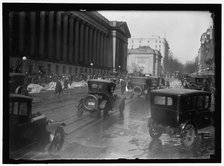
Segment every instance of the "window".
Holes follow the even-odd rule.
[[[52,73],[51,72],[51,64],[48,64],[48,74]]]
[[[58,76],[59,72],[59,67],[60,66],[56,65],[56,73]]]
[[[197,105],[199,107],[203,107],[203,96],[198,96]]]
[[[155,96],[154,100],[154,104],[161,105],[165,105],[166,103],[166,97],[164,96]]]
[[[171,97],[167,97],[167,106],[172,106],[173,105],[173,101]]]
[[[210,107],[210,98],[207,94],[205,97],[205,107],[206,109]]]
[[[28,114],[28,103],[26,102],[20,102],[22,103],[16,102],[11,102],[10,105],[10,114],[18,115],[27,116]]]
[[[196,96],[185,96],[183,99],[183,109],[189,109],[194,108],[194,107],[196,104]]]
[[[72,71],[72,67],[69,67],[69,73],[71,76]]]
[[[65,74],[66,66],[63,66],[63,74]]]

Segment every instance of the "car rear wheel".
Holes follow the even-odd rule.
[[[58,127],[56,131],[52,142],[51,143],[49,148],[48,151],[51,155],[55,155],[60,149],[61,151],[62,146],[64,142],[64,131],[62,127]]]
[[[197,133],[195,128],[194,125],[190,124],[187,124],[184,128],[181,133],[181,141],[183,146],[187,148],[192,147],[192,145],[195,143],[196,139],[196,135],[197,137],[196,133]]]
[[[150,127],[149,128],[149,132],[150,136],[154,139],[155,138],[159,138],[161,136],[162,132],[159,130],[154,129],[156,128]]]

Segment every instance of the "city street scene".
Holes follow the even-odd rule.
[[[8,55],[2,55],[9,58],[9,107],[4,115],[8,122],[7,126],[8,140],[4,142],[8,148],[10,162],[24,160],[28,161],[57,160],[104,160],[131,159],[214,159],[216,155],[216,123],[215,112],[220,110],[215,109],[216,94],[215,77],[215,55],[215,46],[214,33],[215,35],[214,13],[207,11],[110,11],[104,10],[88,11],[84,9],[78,11],[38,10],[29,11],[25,10],[10,10],[7,14],[7,35]]]

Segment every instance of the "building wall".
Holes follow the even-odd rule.
[[[132,73],[134,72],[134,68],[142,69],[143,70],[143,74],[150,74],[154,76],[159,76],[161,71],[161,57],[155,54],[141,54],[135,53],[137,54],[129,54],[127,59],[128,73]]]
[[[168,57],[169,49],[169,45],[166,39],[164,38],[162,38],[158,36],[153,36],[150,38],[129,38],[128,41],[128,49],[133,49],[137,48],[141,46],[148,46],[155,50],[156,50],[160,51],[162,58],[161,62],[163,67],[164,65],[164,60],[166,64],[165,56],[166,57]]]
[[[73,12],[51,11],[37,11],[29,12],[17,11],[9,13],[9,49],[10,65],[15,69],[18,65],[22,65],[25,71],[39,72],[40,66],[49,75],[51,71],[60,74],[70,74],[69,71],[72,71],[72,75],[77,68],[77,72],[88,71],[90,67],[92,72],[94,70],[101,72],[108,71],[115,67],[112,60],[114,55],[119,59],[117,63],[121,64],[122,69],[126,70],[125,61],[127,46],[124,40],[119,40],[119,47],[117,47],[117,53],[113,54],[113,37],[112,33],[113,27],[110,26],[109,21],[96,12]],[[28,59],[25,61],[21,60],[24,55]],[[123,35],[122,38],[128,38],[128,35]],[[56,66],[58,66],[58,71],[56,71]],[[119,30],[114,30],[118,33],[119,33]],[[89,65],[93,62],[93,66]]]

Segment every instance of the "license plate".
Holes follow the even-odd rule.
[[[96,104],[93,102],[88,102],[88,105],[94,106]]]

